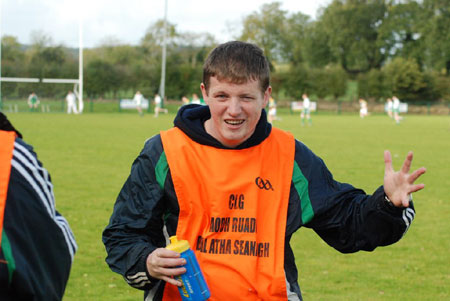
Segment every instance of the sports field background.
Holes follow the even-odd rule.
[[[300,229],[291,241],[296,257],[304,300],[450,300],[450,294],[450,158],[450,116],[407,116],[399,126],[384,115],[371,116],[362,120],[356,115],[313,115],[313,126],[300,127],[299,115],[281,114],[282,121],[275,121],[275,126],[290,131],[323,159],[338,181],[347,182],[370,193],[382,184],[384,169],[383,152],[386,148],[392,151],[395,169],[399,169],[409,149],[414,151],[413,170],[425,165],[427,172],[420,180],[426,184],[425,190],[414,195],[417,216],[406,236],[396,245],[376,249],[373,253],[363,252],[344,255],[329,247],[311,229]],[[155,118],[151,115],[123,114],[116,113],[73,115],[57,113],[7,113],[9,119],[22,132],[25,141],[33,145],[40,159],[51,174],[55,192],[57,209],[67,218],[76,237],[79,249],[74,261],[64,300],[142,300],[142,292],[129,287],[121,276],[110,271],[104,260],[106,254],[101,239],[101,234],[110,217],[117,194],[129,173],[131,164],[142,148],[145,140],[162,130],[172,127],[173,113]]]

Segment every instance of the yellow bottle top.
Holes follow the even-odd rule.
[[[190,248],[189,244],[187,240],[179,240],[178,241],[177,236],[171,236],[170,239],[170,244],[165,248],[180,253],[181,253],[189,249]]]

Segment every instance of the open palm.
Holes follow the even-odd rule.
[[[413,157],[413,153],[409,152],[400,171],[395,172],[393,168],[391,155],[389,151],[385,151],[384,154],[385,167],[384,184],[384,190],[386,195],[393,204],[397,207],[408,207],[411,193],[418,191],[424,188],[425,184],[413,184],[420,176],[426,172],[426,168],[422,167],[411,173],[409,173]]]

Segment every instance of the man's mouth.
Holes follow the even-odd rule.
[[[245,120],[225,120],[225,124],[226,123],[230,125],[239,125],[245,122],[243,121]]]

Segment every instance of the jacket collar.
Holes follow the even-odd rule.
[[[266,111],[263,109],[260,119],[257,124],[254,133],[248,139],[236,147],[234,148],[227,147],[222,144],[216,139],[207,133],[204,127],[205,121],[211,118],[209,107],[202,105],[190,104],[181,107],[174,121],[174,125],[183,131],[190,138],[198,143],[224,149],[245,149],[259,144],[268,137],[271,131],[271,124],[267,122]]]

